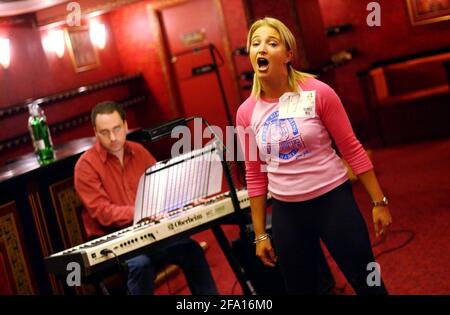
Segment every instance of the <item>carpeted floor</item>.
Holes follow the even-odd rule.
[[[450,146],[450,138],[423,143],[373,150],[372,158],[378,178],[390,202],[390,208],[394,222],[384,242],[373,248],[377,258],[386,285],[391,294],[450,294]],[[242,290],[211,232],[206,230],[192,237],[199,241],[208,241],[209,247],[206,254],[219,290],[221,294],[242,294]],[[371,215],[370,199],[360,183],[356,182],[354,186],[354,193],[368,225],[373,244],[375,243]],[[156,294],[190,294],[183,275],[181,272],[158,287]],[[354,294],[330,256],[327,254],[328,259],[336,281],[336,294]],[[230,241],[239,237],[235,226],[225,226],[224,229]],[[413,237],[411,241],[401,248],[395,249],[405,243]]]

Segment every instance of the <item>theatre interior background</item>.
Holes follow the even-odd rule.
[[[389,198],[394,222],[388,235],[381,241],[375,239],[371,222],[370,200],[357,178],[349,171],[356,198],[368,225],[375,254],[388,290],[393,294],[450,294],[450,202],[448,197],[450,193],[450,2],[413,0],[377,1],[315,0],[79,0],[75,2],[61,0],[0,1],[0,295],[123,294],[123,278],[117,270],[106,273],[93,271],[80,285],[70,286],[66,277],[58,276],[46,261],[49,256],[86,243],[80,215],[82,205],[73,186],[73,168],[78,158],[95,140],[90,121],[90,111],[95,104],[105,100],[118,101],[126,110],[131,139],[142,141],[158,160],[169,159],[173,140],[149,141],[149,131],[180,118],[199,116],[225,133],[226,126],[234,126],[237,108],[250,95],[253,73],[245,47],[248,27],[258,18],[272,16],[282,20],[294,33],[300,50],[294,65],[303,71],[315,74],[334,89],[341,98],[354,130],[373,162],[380,182]],[[278,270],[267,270],[254,256],[254,248],[244,232],[250,223],[247,206],[237,217],[230,215],[185,232],[202,245],[221,294],[275,294],[281,292]],[[56,155],[55,161],[44,166],[37,162],[28,128],[28,106],[37,102],[45,112]],[[157,273],[156,294],[190,294],[184,275],[176,266],[168,265]],[[355,294],[325,248],[323,249],[333,278],[324,280],[324,294]],[[244,188],[242,163],[232,161],[227,167],[234,188]]]

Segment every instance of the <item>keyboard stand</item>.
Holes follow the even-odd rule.
[[[232,176],[225,157],[227,148],[225,146],[206,120],[200,117],[191,117],[187,118],[180,118],[150,130],[142,130],[140,133],[142,138],[146,140],[153,141],[170,135],[173,128],[182,125],[186,126],[187,123],[195,119],[200,119],[202,126],[205,125],[209,130],[213,136],[213,138],[220,142],[221,162],[234,210],[233,216],[239,226],[241,237],[245,237],[246,233],[247,219],[240,206]],[[231,245],[220,225],[216,224],[211,227],[212,232],[217,240],[219,245],[232,269],[237,279],[240,284],[245,295],[256,295],[255,291],[244,270],[240,265],[232,250]]]

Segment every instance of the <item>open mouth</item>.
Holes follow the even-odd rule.
[[[265,58],[263,57],[259,57],[257,58],[258,70],[261,71],[265,71],[267,70],[269,65],[269,61]]]

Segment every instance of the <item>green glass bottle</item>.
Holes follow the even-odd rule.
[[[50,134],[45,115],[38,103],[34,102],[28,105],[30,115],[28,122],[28,126],[33,143],[36,155],[40,164],[45,165],[53,162],[55,158],[53,146]]]

